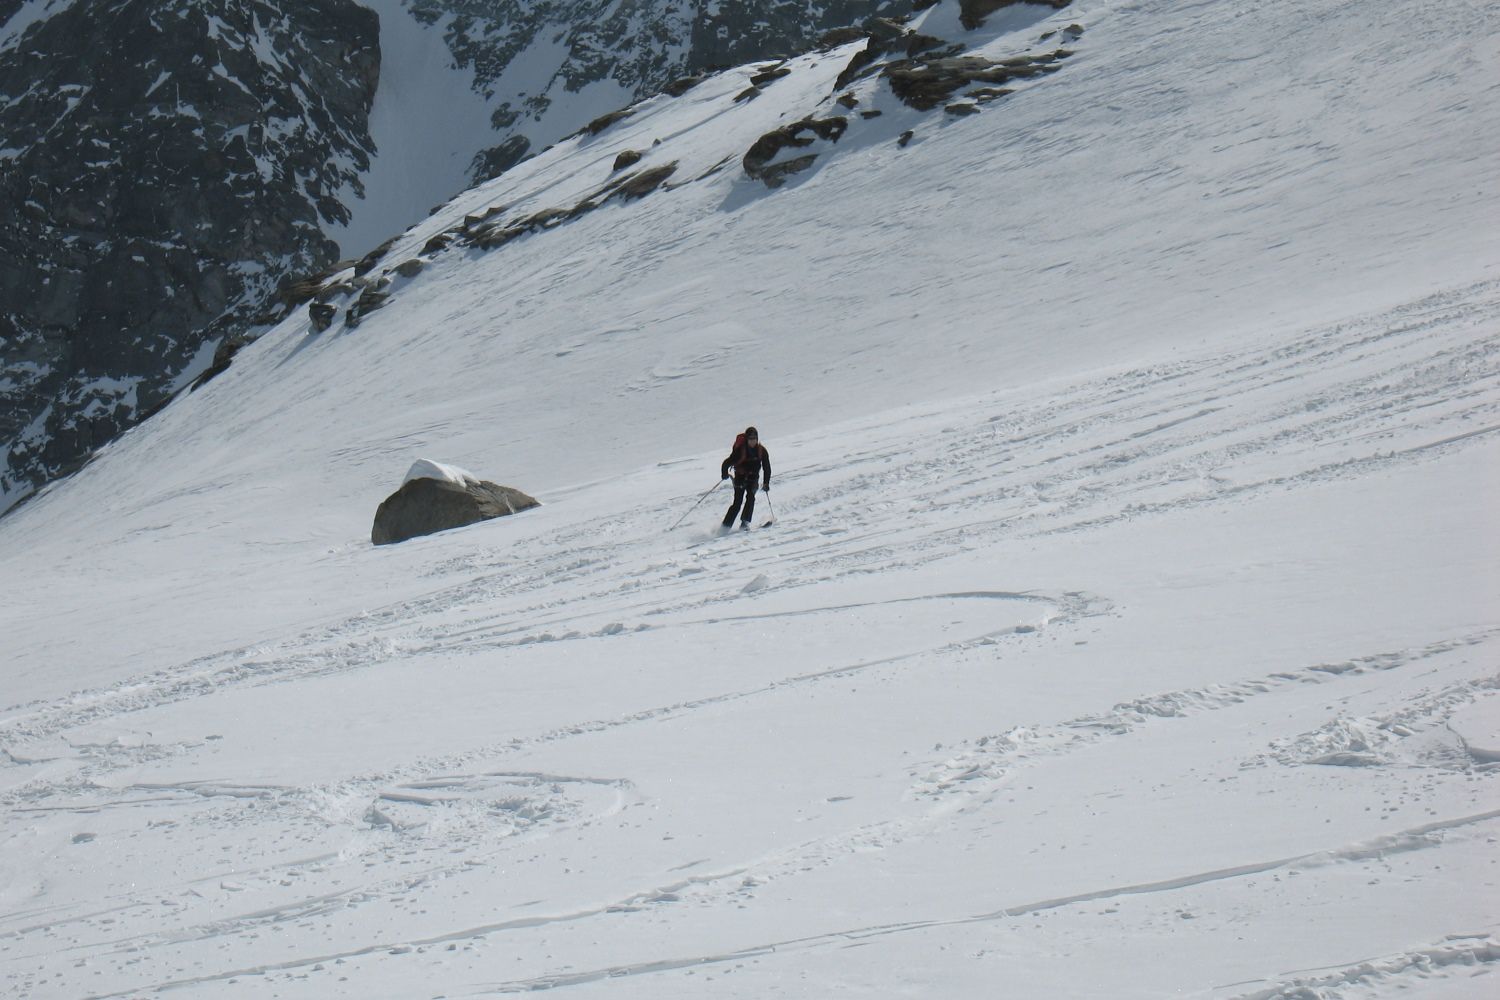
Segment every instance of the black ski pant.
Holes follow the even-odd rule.
[[[752,518],[755,504],[756,486],[756,480],[752,478],[748,481],[737,476],[734,481],[734,494],[733,501],[726,513],[723,520],[724,526],[730,526],[743,507],[742,522],[748,524]]]

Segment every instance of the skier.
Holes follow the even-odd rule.
[[[729,480],[729,471],[732,465],[734,469],[734,498],[721,523],[726,527],[731,526],[743,503],[741,522],[742,528],[749,529],[753,513],[757,478],[761,479],[761,489],[768,493],[771,473],[771,468],[767,449],[759,443],[758,432],[753,425],[736,437],[731,453],[721,465],[721,480]]]

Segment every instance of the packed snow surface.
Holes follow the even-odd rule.
[[[874,78],[851,84],[865,117],[777,191],[743,175],[738,157],[768,129],[827,113],[850,47],[798,59],[756,99],[736,102],[755,66],[723,73],[677,99],[655,98],[608,132],[569,140],[458,200],[397,242],[389,261],[408,259],[467,215],[565,209],[609,181],[620,150],[679,165],[671,189],[601,206],[497,248],[432,251],[360,325],[313,332],[304,310],[240,353],[233,366],[1,521],[0,968],[6,997],[481,997],[549,988],[577,997],[1494,997],[1500,987],[1500,536],[1494,519],[1500,488],[1500,19],[1491,3],[1081,2],[1011,12],[970,37],[992,57],[1055,46],[1042,33],[1082,24],[1064,66],[967,117],[905,108]],[[370,546],[370,517],[400,471],[426,454],[538,496],[541,508],[397,545]],[[746,423],[757,424],[777,471],[751,531],[719,534],[718,464]]]

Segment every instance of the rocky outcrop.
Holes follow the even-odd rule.
[[[830,32],[819,41],[826,48],[865,39],[865,45],[854,52],[834,83],[833,101],[852,112],[861,102],[852,85],[879,75],[893,95],[909,107],[924,112],[941,108],[951,119],[979,114],[984,106],[1014,92],[1001,84],[1054,73],[1073,52],[1061,48],[1041,54],[1021,54],[997,59],[974,53],[964,38],[946,39],[916,31],[891,18],[871,17],[855,28]],[[792,156],[781,155],[790,147],[807,147],[819,138],[835,142],[844,134],[849,122],[841,117],[821,121],[809,118],[761,135],[742,159],[746,174],[774,188],[783,184],[789,175],[810,169],[816,161],[818,153],[811,151]],[[967,31],[974,31],[996,10],[1029,0],[960,0],[960,20]],[[1069,6],[1070,0],[1035,0],[1031,6],[1058,8]],[[913,141],[915,129],[902,130],[896,142],[903,149]],[[1062,30],[1070,41],[1078,39],[1085,29],[1075,23]],[[751,78],[759,84],[737,97],[736,101],[756,97],[765,79]],[[860,121],[881,116],[879,109],[861,110]],[[930,7],[934,1],[918,0],[915,9]],[[1042,41],[1057,35],[1056,29],[1043,34]]]
[[[919,110],[931,110],[943,104],[954,94],[965,87],[982,84],[995,85],[1055,72],[1072,52],[1060,49],[1049,53],[1019,56],[997,60],[979,56],[966,56],[920,60],[903,60],[887,65],[882,72],[889,82],[892,92],[906,104]],[[1001,93],[987,87],[990,99]]]
[[[519,512],[539,505],[538,501],[520,491],[488,481],[468,479],[463,482],[431,478],[412,478],[379,505],[372,528],[371,539],[374,545],[390,544]]]
[[[761,136],[746,153],[742,162],[746,174],[773,188],[781,186],[790,175],[806,169],[815,161],[815,154],[806,154],[788,159],[778,159],[785,149],[811,146],[818,138],[835,143],[848,128],[848,119],[842,116],[832,116],[824,119],[806,119],[783,126]]]
[[[519,218],[503,218],[507,206],[498,206],[476,218],[466,219],[463,226],[447,234],[452,241],[486,250],[497,249],[520,237],[554,228],[594,210],[614,198],[628,201],[644,197],[663,187],[676,171],[678,165],[675,161],[628,173],[620,174],[570,207],[550,207]]]

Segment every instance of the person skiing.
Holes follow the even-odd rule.
[[[759,443],[758,432],[754,426],[750,426],[741,434],[736,437],[731,453],[721,464],[721,481],[730,478],[729,468],[734,468],[734,498],[721,523],[726,527],[731,527],[737,514],[741,514],[741,526],[749,529],[753,513],[757,478],[761,481],[761,490],[769,492],[771,468],[767,449]]]

